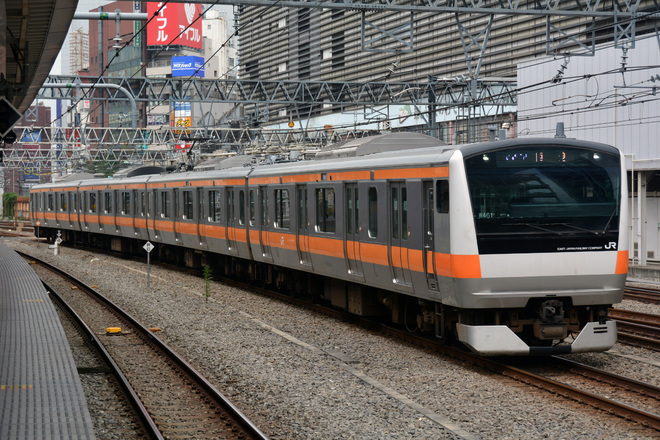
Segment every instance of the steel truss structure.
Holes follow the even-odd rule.
[[[477,105],[499,106],[516,104],[515,92],[516,80],[504,79],[474,81],[469,78],[435,79],[426,83],[392,82],[277,81],[259,80],[164,78],[136,77],[132,78],[106,77],[51,76],[45,82],[46,86],[39,91],[38,99],[63,99],[76,100],[83,97],[81,84],[114,85],[120,89],[98,90],[86,99],[118,102],[131,100],[157,105],[173,101],[204,102],[298,106],[305,105],[331,105],[340,108],[347,106],[406,105],[424,106],[433,101],[437,106]],[[130,98],[120,88],[131,94]]]
[[[89,161],[125,162],[133,164],[150,164],[167,165],[187,160],[187,146],[192,147],[195,155],[200,156],[199,150],[209,147],[213,150],[220,149],[230,152],[242,153],[249,149],[251,154],[268,154],[275,146],[276,151],[305,150],[314,149],[344,139],[374,134],[364,130],[320,130],[303,133],[298,130],[270,130],[259,128],[191,128],[183,130],[177,128],[141,129],[111,127],[107,128],[78,128],[74,129],[52,128],[16,127],[15,131],[20,134],[20,138],[41,138],[40,144],[53,146],[47,149],[23,148],[21,143],[16,143],[3,149],[4,154],[3,163],[4,167],[21,167],[28,163],[32,166],[49,167],[59,163],[61,167],[79,164]]]

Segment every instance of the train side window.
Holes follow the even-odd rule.
[[[143,217],[145,217],[146,209],[146,195],[144,191],[140,191],[140,206],[139,204],[140,215]]]
[[[169,197],[169,193],[166,191],[162,191],[161,194],[161,217],[164,218],[168,218],[170,217],[169,212],[169,203],[170,205]]]
[[[122,193],[121,191],[121,205],[122,203],[121,213],[124,215],[129,215],[131,214],[130,203],[131,199],[130,194],[131,193],[127,191],[123,191]]]
[[[436,183],[436,192],[437,196],[436,203],[436,208],[438,213],[449,213],[449,180],[438,180]]]
[[[245,223],[245,191],[240,189],[239,194],[239,224],[244,225]]]
[[[275,222],[274,227],[282,229],[289,229],[290,225],[290,204],[289,193],[288,189],[279,189],[275,191]]]
[[[97,207],[97,194],[94,192],[90,192],[89,195],[89,212],[92,213],[96,213]]]
[[[370,238],[377,238],[378,232],[378,202],[377,189],[374,187],[370,187],[368,193],[368,234]]]
[[[233,188],[228,188],[227,191],[226,200],[227,204],[226,209],[227,207],[227,221],[233,223],[235,219],[234,214],[235,216],[234,205],[234,193]]]
[[[71,202],[70,206],[71,212],[77,212],[78,208],[78,199],[76,191],[71,193]]]
[[[316,205],[317,223],[316,227],[318,232],[335,233],[335,192],[333,188],[320,188],[316,190]]]
[[[221,200],[221,192],[216,190],[210,190],[209,193],[209,221],[214,222],[220,222],[221,218],[222,207]]]
[[[48,194],[47,209],[49,211],[53,211],[54,209],[54,195],[52,194]]]
[[[112,194],[111,192],[108,192],[104,193],[104,212],[107,213],[111,213],[112,211]]]
[[[261,187],[259,193],[261,204],[261,228],[265,228],[268,223],[268,193],[265,187]]]
[[[183,219],[193,220],[193,210],[194,202],[193,193],[191,190],[183,191]]]
[[[249,224],[254,227],[256,219],[255,198],[255,191],[256,190],[252,189],[249,192]]]
[[[67,211],[67,193],[62,192],[61,194],[60,192],[60,207],[59,205],[60,211]]]
[[[201,222],[204,217],[204,190],[202,189],[198,189],[197,194],[198,192],[198,215],[197,217]]]

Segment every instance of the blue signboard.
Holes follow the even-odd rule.
[[[23,166],[23,176],[22,180],[24,181],[35,180],[39,181],[39,177],[40,171],[38,164],[28,163]]]
[[[195,76],[203,78],[204,76],[204,58],[195,56],[174,56],[172,59],[172,77],[186,77]]]

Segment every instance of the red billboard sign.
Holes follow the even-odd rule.
[[[179,45],[202,49],[202,20],[200,19],[192,24],[195,20],[202,12],[202,5],[198,3],[168,3],[161,10],[158,16],[153,19],[147,26],[147,46]],[[163,2],[147,2],[147,12],[150,17],[163,5]]]

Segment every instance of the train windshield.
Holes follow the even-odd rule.
[[[618,238],[621,175],[619,157],[613,154],[577,148],[550,146],[531,146],[483,153],[465,159],[466,170],[475,225],[480,253],[513,253],[591,251],[615,249]]]

